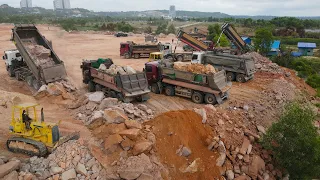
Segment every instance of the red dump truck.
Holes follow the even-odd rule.
[[[145,64],[145,70],[150,88],[153,93],[160,94],[164,90],[165,94],[169,96],[173,96],[175,95],[184,97],[191,98],[193,102],[198,103],[214,104],[218,103],[219,104],[223,103],[223,100],[227,99],[229,95],[229,90],[231,87],[231,82],[227,82],[226,74],[224,70],[222,70],[214,74],[197,74],[185,71],[177,70],[171,67],[165,67],[165,65],[159,62],[154,61]]]
[[[143,56],[148,57],[149,57],[150,53],[155,52],[160,52],[161,50],[161,44],[155,44],[147,45],[137,44],[133,42],[129,41],[128,42],[122,43],[120,45],[120,56],[124,56],[127,59],[134,57],[136,59],[138,59]]]
[[[144,72],[138,72],[131,74],[124,74],[122,75],[118,73],[116,74],[111,74],[99,69],[100,65],[103,63],[108,70],[113,64],[112,59],[107,59],[102,61],[96,60],[87,60],[83,61],[81,66],[83,77],[83,83],[88,84],[89,92],[99,91],[103,91],[108,97],[112,97],[117,98],[122,101],[127,103],[135,100],[140,101],[145,101],[149,99],[148,93],[150,92],[146,76]]]

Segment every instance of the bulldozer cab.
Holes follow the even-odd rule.
[[[30,118],[30,122],[37,122],[38,120],[38,118],[36,108],[38,105],[39,104],[29,103],[24,103],[22,104],[14,105],[12,109],[12,119],[11,123],[12,129],[9,129],[12,131],[19,132],[21,133],[26,131],[27,127],[26,126],[26,122],[24,122],[24,120],[23,116],[26,116]],[[25,115],[22,114],[26,113],[25,114]]]
[[[149,62],[156,61],[163,59],[163,54],[160,52],[153,52],[155,53],[150,53],[149,60]]]

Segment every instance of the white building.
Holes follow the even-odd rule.
[[[32,8],[32,0],[21,0],[20,3],[20,7],[23,8]]]
[[[171,5],[169,11],[169,15],[171,18],[175,18],[176,16],[176,10],[174,5]]]
[[[54,0],[53,3],[55,11],[57,9],[71,9],[70,0]]]

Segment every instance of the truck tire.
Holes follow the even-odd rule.
[[[102,91],[102,86],[98,84],[95,85],[95,90],[98,91]]]
[[[120,101],[124,101],[124,98],[122,94],[121,93],[117,93],[117,99]]]
[[[127,53],[124,55],[125,59],[130,59],[130,55]]]
[[[37,91],[40,89],[41,85],[39,81],[35,79],[34,79],[32,83],[33,88]]]
[[[137,59],[141,58],[140,57],[140,54],[136,53],[135,55],[134,53],[134,58]]]
[[[21,81],[22,80],[20,76],[20,71],[16,71],[15,74],[15,76],[16,80]]]
[[[151,85],[151,91],[156,94],[160,94],[160,90],[157,84],[155,83]]]
[[[236,79],[237,82],[241,82],[241,83],[245,82],[245,75],[243,74],[237,74]]]
[[[225,75],[227,75],[227,80],[230,81],[234,81],[235,79],[235,74],[233,72],[229,72]]]
[[[196,104],[201,104],[203,101],[203,95],[202,94],[198,92],[194,92],[192,95],[192,97],[191,97],[193,102],[198,103]]]
[[[172,55],[166,55],[168,56],[164,57],[170,61],[173,61],[174,59]]]
[[[215,95],[207,93],[208,94],[205,94],[204,100],[206,104],[216,104],[217,102]]]
[[[94,92],[95,90],[95,83],[94,82],[90,80],[88,84],[88,88],[89,92]]]
[[[14,77],[15,75],[14,69],[13,66],[10,65],[7,70],[8,70],[8,74],[10,77]]]
[[[173,86],[166,86],[165,89],[165,94],[168,96],[174,96],[175,95],[175,91]]]
[[[182,55],[178,55],[180,56],[177,56],[177,61],[182,62],[184,59]]]
[[[33,76],[28,76],[26,79],[27,84],[31,87],[33,86],[33,82],[34,80]]]

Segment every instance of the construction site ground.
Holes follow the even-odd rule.
[[[227,112],[231,119],[239,119],[239,123],[245,117],[249,117],[253,121],[268,127],[275,121],[286,101],[295,99],[298,97],[304,99],[315,94],[314,90],[304,83],[304,81],[297,77],[293,71],[286,69],[284,70],[291,73],[290,77],[283,74],[275,74],[268,72],[260,72],[256,73],[254,79],[246,83],[234,83],[230,92],[230,98],[224,103],[215,107]],[[119,55],[120,42],[131,41],[138,43],[144,43],[144,36],[138,35],[118,38],[111,35],[106,35],[102,32],[67,32],[58,27],[43,25],[39,25],[38,28],[45,37],[53,42],[53,48],[62,61],[64,61],[69,79],[79,90],[83,94],[87,92],[87,87],[82,82],[82,74],[80,66],[83,59],[111,58],[116,65],[128,65],[138,70],[142,70],[148,59],[125,59]],[[62,134],[75,131],[80,131],[81,139],[91,139],[91,133],[81,121],[75,119],[74,113],[62,105],[59,100],[51,97],[47,97],[35,100],[27,84],[9,77],[6,70],[4,62],[0,62],[0,99],[7,101],[8,108],[0,106],[0,156],[3,155],[12,157],[17,155],[12,154],[6,150],[5,145],[7,139],[10,133],[8,129],[11,118],[11,104],[9,101],[14,97],[18,97],[25,102],[37,102],[44,108],[45,120],[51,122],[57,122],[62,119],[60,127]],[[195,104],[188,99],[179,97],[170,97],[163,95],[158,95],[150,93],[150,98],[145,104],[154,111],[156,115],[169,111],[190,109],[197,108],[203,108],[204,105]],[[2,58],[4,50],[15,49],[14,43],[10,42],[12,25],[2,24],[0,27],[0,55]],[[160,139],[167,130],[162,129],[171,127],[162,127],[160,123],[165,123],[175,116],[172,115],[164,115],[164,119],[160,120],[156,118],[153,126],[157,127],[163,132],[159,134]],[[190,145],[195,153],[201,154],[201,158],[207,155],[215,157],[216,155],[210,152],[205,153],[197,152],[206,149],[206,147],[202,147],[196,150],[198,144],[194,145]],[[171,161],[176,158],[179,165],[182,163],[180,157],[173,157],[167,156],[165,149],[161,150],[158,143],[157,148],[164,157]],[[177,43],[177,38],[171,37],[159,38],[159,42],[170,42],[174,38]],[[185,136],[193,136],[197,131],[193,130],[185,131]],[[198,143],[196,137],[191,138],[184,143]],[[179,129],[182,133],[184,128],[190,128],[190,126],[180,123],[183,128]],[[238,109],[246,109],[247,111],[242,113],[234,111]],[[204,132],[200,132],[199,137],[204,136],[205,129],[200,129]],[[177,178],[182,178],[181,174],[173,175]],[[206,178],[207,174],[203,174],[200,178]],[[189,122],[182,117],[182,121]],[[201,176],[194,175],[193,178]],[[180,44],[178,49],[181,50]],[[174,139],[173,142],[179,140]],[[253,125],[248,124],[249,127]]]

